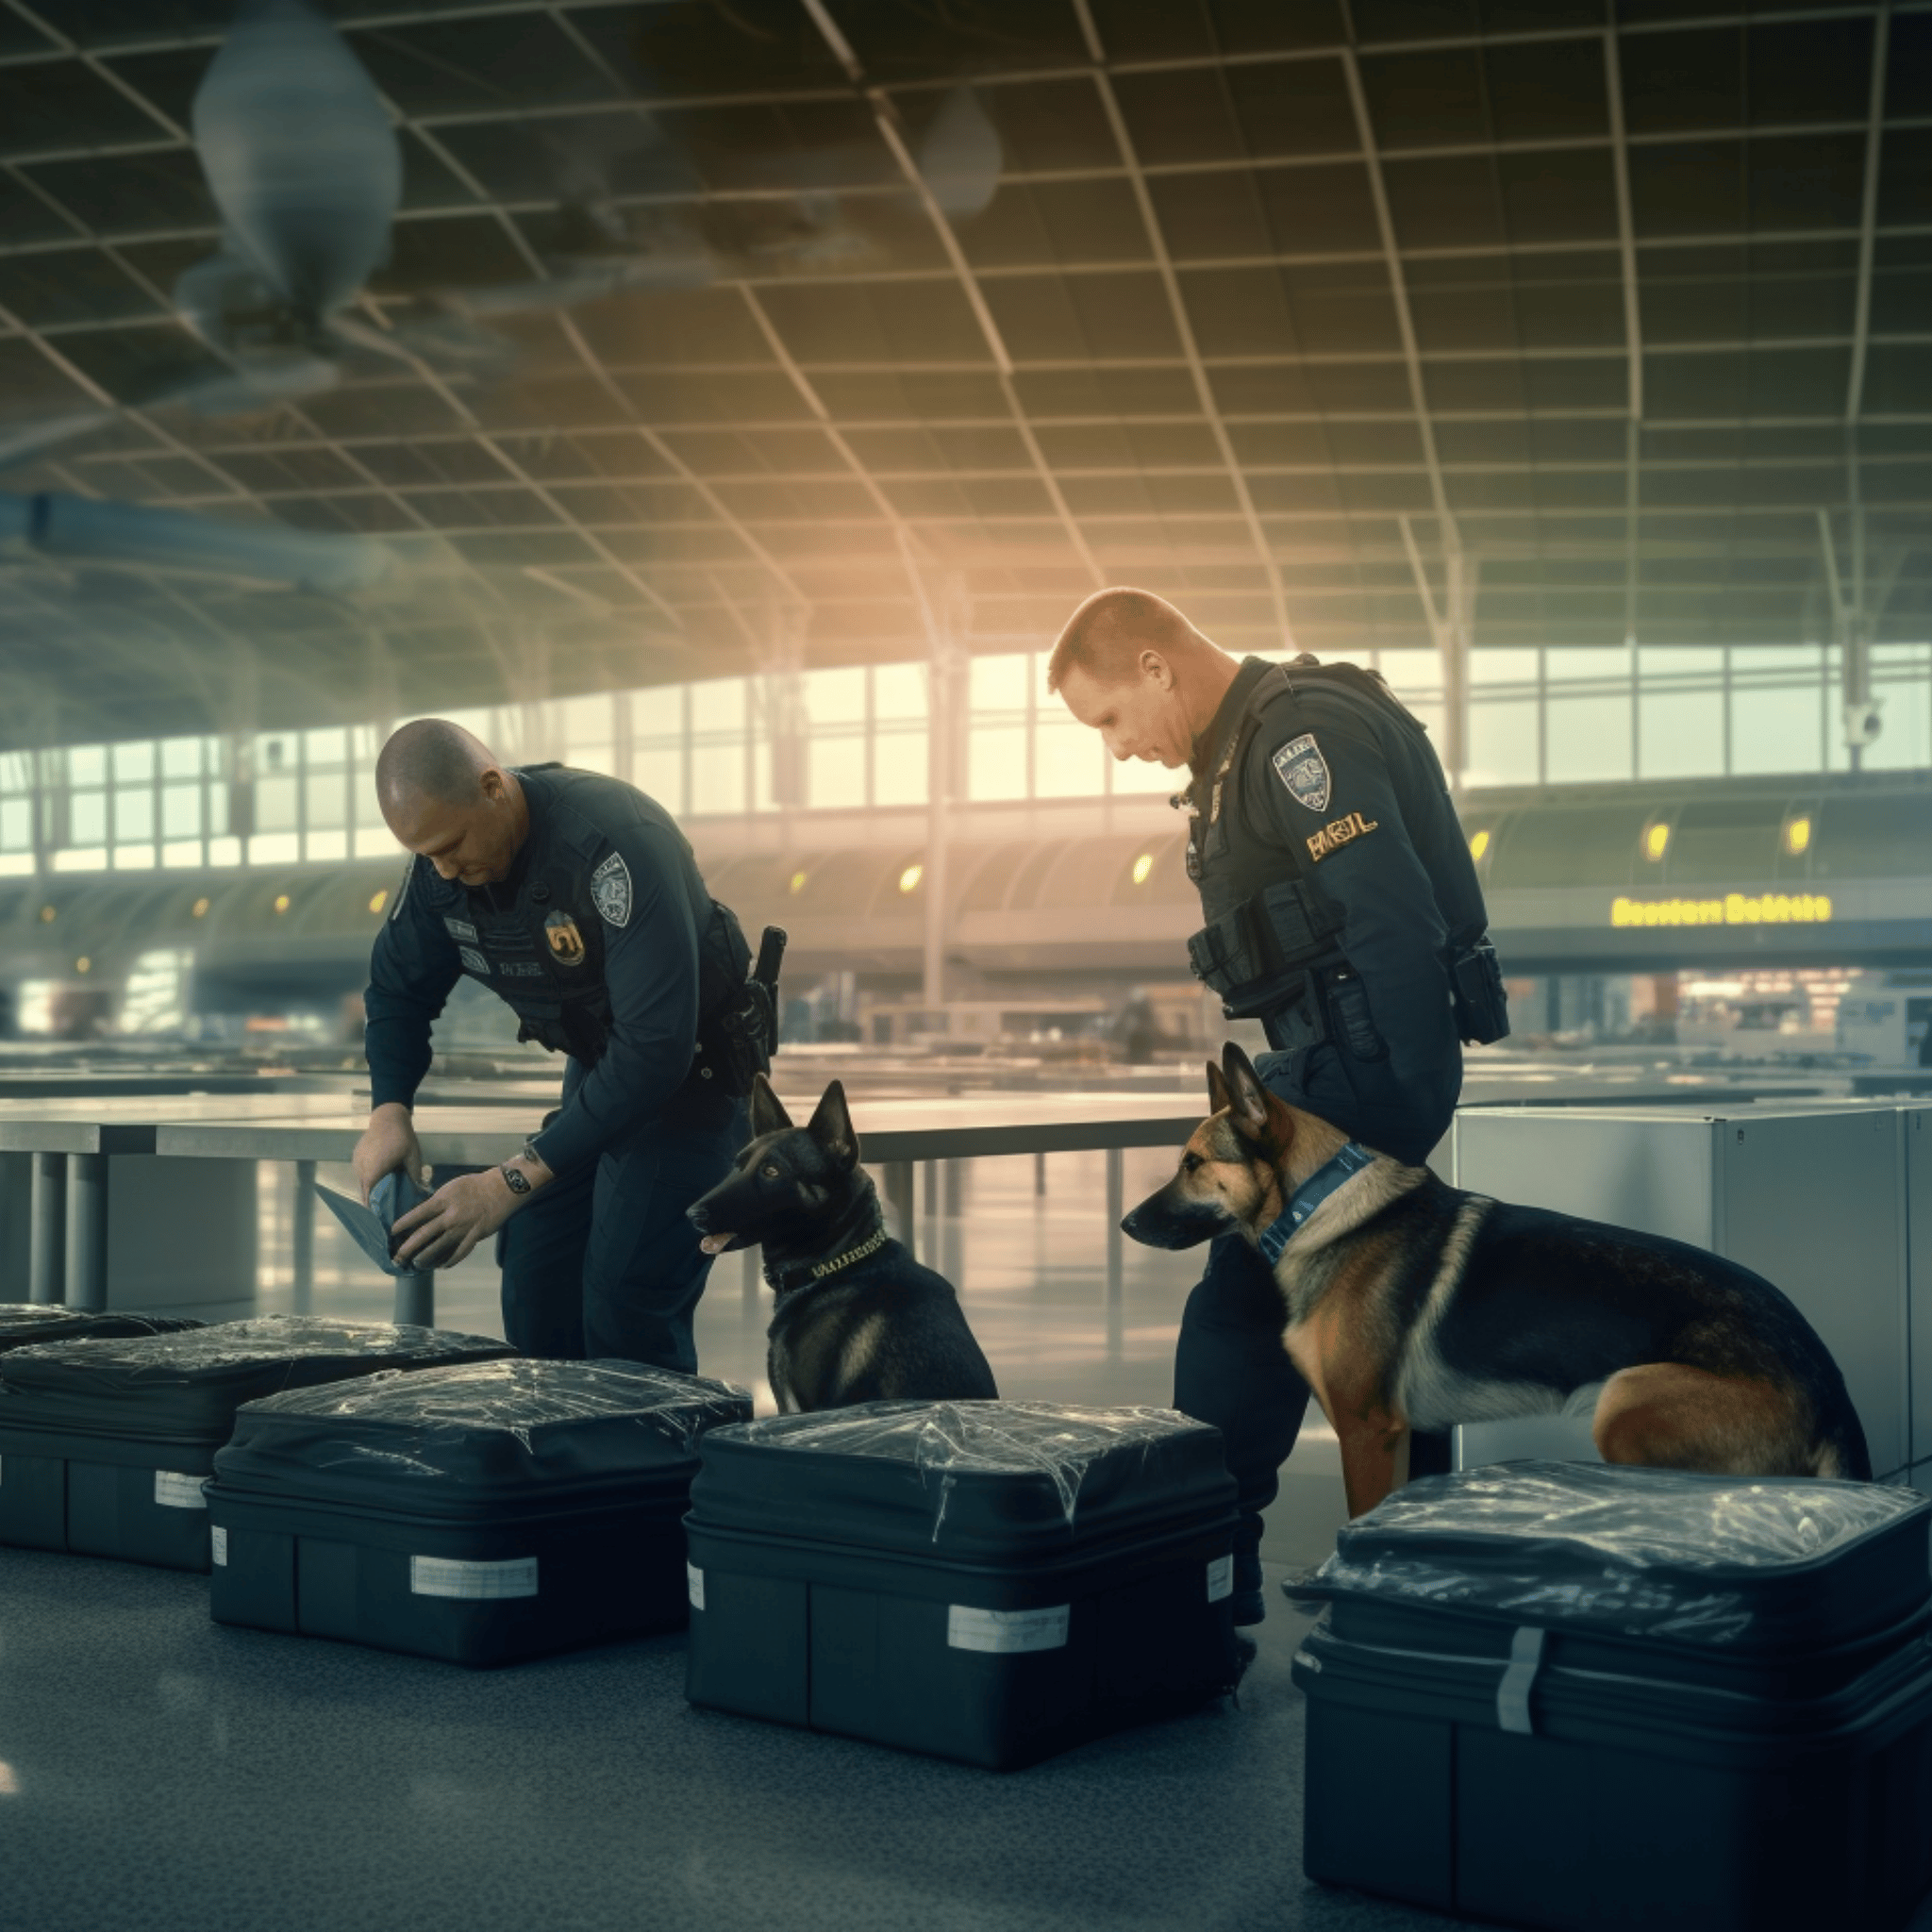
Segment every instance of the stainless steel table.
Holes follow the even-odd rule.
[[[1089,1151],[1105,1152],[1107,1236],[1106,1305],[1109,1348],[1120,1346],[1124,1275],[1124,1152],[1131,1147],[1179,1147],[1201,1117],[1201,1104],[1177,1094],[1024,1094],[867,1101],[855,1108],[864,1160],[878,1171],[898,1228],[909,1246],[915,1243],[914,1167],[919,1162],[947,1162],[981,1157]],[[156,1128],[154,1151],[164,1157],[291,1161],[307,1164],[347,1161],[365,1124],[362,1112],[319,1103],[283,1115],[228,1116],[224,1102],[206,1102],[195,1119],[177,1119]],[[425,1159],[434,1167],[482,1167],[507,1158],[541,1116],[540,1105],[522,1120],[504,1106],[417,1108],[414,1122]],[[419,1277],[421,1287],[398,1288],[410,1298],[411,1319],[422,1320],[431,1277]],[[787,1097],[788,1108],[804,1120],[817,1097]],[[298,1276],[312,1262],[297,1255]]]
[[[158,1134],[166,1124],[217,1115],[225,1122],[341,1116],[347,1099],[340,1088],[332,1091],[211,1094],[200,1091],[142,1096],[97,1096],[0,1102],[0,1156],[24,1156],[32,1163],[26,1271],[29,1299],[92,1309],[107,1307],[111,1290],[108,1233],[116,1158],[156,1156]],[[312,1216],[312,1193],[298,1188],[297,1224],[298,1257],[311,1246],[301,1240],[303,1215]],[[253,1293],[253,1248],[249,1249],[247,1291]],[[177,1193],[186,1174],[175,1176]]]

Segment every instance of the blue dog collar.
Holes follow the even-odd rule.
[[[1375,1157],[1372,1151],[1352,1141],[1296,1190],[1282,1214],[1264,1230],[1257,1242],[1261,1253],[1271,1267],[1276,1265],[1289,1241],[1318,1207],[1356,1174],[1372,1164]]]

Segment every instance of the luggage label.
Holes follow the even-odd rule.
[[[412,1555],[410,1561],[410,1593],[471,1601],[492,1601],[538,1596],[538,1557],[485,1561],[468,1561]]]
[[[953,1605],[948,1607],[948,1647],[987,1653],[1008,1654],[1056,1649],[1067,1645],[1071,1605],[1034,1609],[1005,1611]]]

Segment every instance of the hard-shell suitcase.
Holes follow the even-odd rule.
[[[1228,1608],[1236,1493],[1218,1432],[1167,1410],[1072,1408],[1038,1403],[894,1403],[763,1420],[708,1434],[688,1523],[692,1612],[687,1694],[693,1703],[1003,1769],[1031,1763],[1110,1729],[1187,1709],[1229,1686],[1235,1674]]]
[[[183,1332],[202,1328],[202,1322],[186,1318],[168,1318],[117,1310],[89,1311],[56,1304],[0,1304],[0,1352],[34,1344],[78,1340],[108,1340]]]
[[[1416,1481],[1341,1532],[1337,1555],[1294,1594],[1328,1600],[1293,1665],[1308,1701],[1304,1866],[1309,1876],[1463,1914],[1568,1932],[1641,1924],[1657,1932],[1772,1932],[1840,1924],[1879,1931],[1902,1924],[1932,1878],[1932,1604],[1928,1604],[1928,1500],[1905,1490],[1836,1481],[1735,1478],[1592,1464],[1519,1462]]]
[[[242,1404],[284,1390],[397,1369],[500,1357],[511,1353],[502,1341],[440,1330],[272,1315],[165,1335],[36,1344],[0,1354],[0,1542],[205,1571],[209,1567],[209,1539],[202,1485]]]
[[[475,1666],[503,1664],[576,1645],[682,1627],[688,1611],[683,1520],[705,1431],[751,1417],[750,1395],[726,1384],[623,1361],[574,1362],[515,1359],[427,1370],[290,1392],[243,1406],[206,1491],[212,1545],[210,1612],[220,1622],[352,1641]]]

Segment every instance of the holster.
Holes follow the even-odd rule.
[[[1484,939],[1474,943],[1452,948],[1448,958],[1454,1015],[1462,1042],[1470,1045],[1496,1043],[1509,1035],[1506,991],[1495,949]]]

